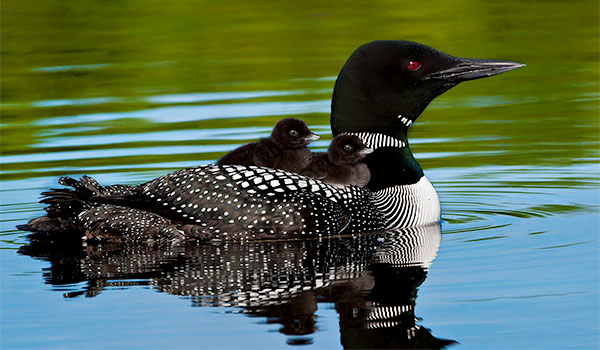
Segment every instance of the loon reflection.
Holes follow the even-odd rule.
[[[288,344],[301,344],[313,342],[309,335],[319,330],[316,313],[318,303],[333,303],[340,319],[341,344],[346,348],[444,348],[455,341],[436,338],[428,329],[417,324],[414,311],[418,288],[426,278],[428,268],[435,257],[441,240],[440,225],[434,225],[361,235],[342,236],[302,241],[278,241],[224,242],[207,245],[183,244],[163,246],[134,244],[104,245],[81,247],[80,243],[34,241],[20,249],[20,253],[51,262],[51,266],[44,274],[47,283],[57,286],[87,281],[87,286],[82,290],[66,293],[65,297],[87,296],[94,297],[113,288],[140,285],[155,286],[159,291],[179,296],[188,296],[195,307],[225,306],[233,307],[232,311],[266,318],[268,323],[278,322],[282,325],[280,332],[289,335]]]

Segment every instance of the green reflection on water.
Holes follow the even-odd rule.
[[[202,145],[238,145],[260,136],[248,131],[245,139],[147,140],[142,142],[115,140],[100,144],[68,144],[68,137],[145,134],[152,132],[225,128],[269,127],[288,113],[267,114],[271,104],[329,100],[335,77],[347,57],[358,45],[376,39],[407,39],[422,42],[457,56],[506,59],[527,63],[528,67],[491,79],[463,84],[435,100],[411,131],[411,139],[442,138],[444,142],[416,143],[412,146],[415,153],[430,154],[420,161],[424,169],[489,165],[547,165],[559,167],[576,163],[594,162],[598,159],[599,55],[598,1],[552,2],[492,2],[463,0],[456,2],[430,2],[415,9],[410,2],[387,1],[349,2],[228,2],[227,6],[214,2],[185,2],[134,1],[122,2],[6,1],[2,3],[2,137],[0,143],[3,155],[48,154],[56,152],[89,151],[74,159],[11,162],[2,166],[1,180],[53,175],[63,166],[89,173],[111,170],[132,171],[123,165],[160,163],[167,161],[210,161],[225,153],[202,149]],[[262,106],[246,117],[197,120],[193,110],[187,120],[163,123],[143,116],[157,108],[176,107],[164,115],[165,122],[177,117],[181,106],[216,106],[225,112],[237,113],[240,103]],[[218,101],[172,102],[147,97],[189,93],[274,92],[281,94]],[[168,155],[136,156],[134,151],[117,157],[97,158],[94,151],[117,148],[181,146],[198,146],[197,152]],[[300,110],[293,113],[313,125],[328,125],[328,108]],[[86,122],[86,116],[102,113],[115,117],[109,120]],[[68,117],[68,124],[49,125],[45,122],[54,117]],[[52,133],[67,139],[67,144],[52,146]],[[137,118],[117,114],[142,110]],[[47,169],[31,175],[28,169]],[[105,166],[105,170],[88,170],[95,166]],[[288,93],[307,89],[302,95]]]

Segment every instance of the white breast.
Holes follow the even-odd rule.
[[[439,222],[441,213],[439,198],[434,188],[427,178],[424,175],[417,183],[409,185],[402,185],[390,187],[373,193],[372,201],[383,213],[387,221],[387,229],[420,226]]]

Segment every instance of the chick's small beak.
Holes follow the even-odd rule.
[[[304,138],[304,140],[309,142],[312,141],[317,140],[321,137],[319,135],[312,133],[310,135]]]
[[[372,153],[374,150],[371,148],[365,148],[359,152],[360,154],[365,155]]]

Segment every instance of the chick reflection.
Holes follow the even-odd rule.
[[[441,238],[439,225],[373,234],[306,241],[288,241],[229,243],[206,245],[180,245],[164,247],[136,245],[81,247],[74,243],[71,247],[65,242],[48,243],[35,241],[21,248],[20,253],[51,261],[51,268],[44,275],[48,284],[57,285],[87,281],[86,289],[65,294],[66,298],[84,295],[91,297],[98,295],[108,287],[140,285],[153,285],[159,290],[173,295],[190,296],[193,307],[226,306],[240,308],[233,311],[266,318],[268,323],[280,323],[282,333],[295,336],[289,338],[289,344],[303,344],[312,341],[308,336],[319,329],[315,314],[318,302],[333,303],[340,317],[341,342],[345,348],[442,348],[454,342],[434,337],[427,328],[417,325],[414,310],[418,286],[425,280],[428,267],[435,257]]]

